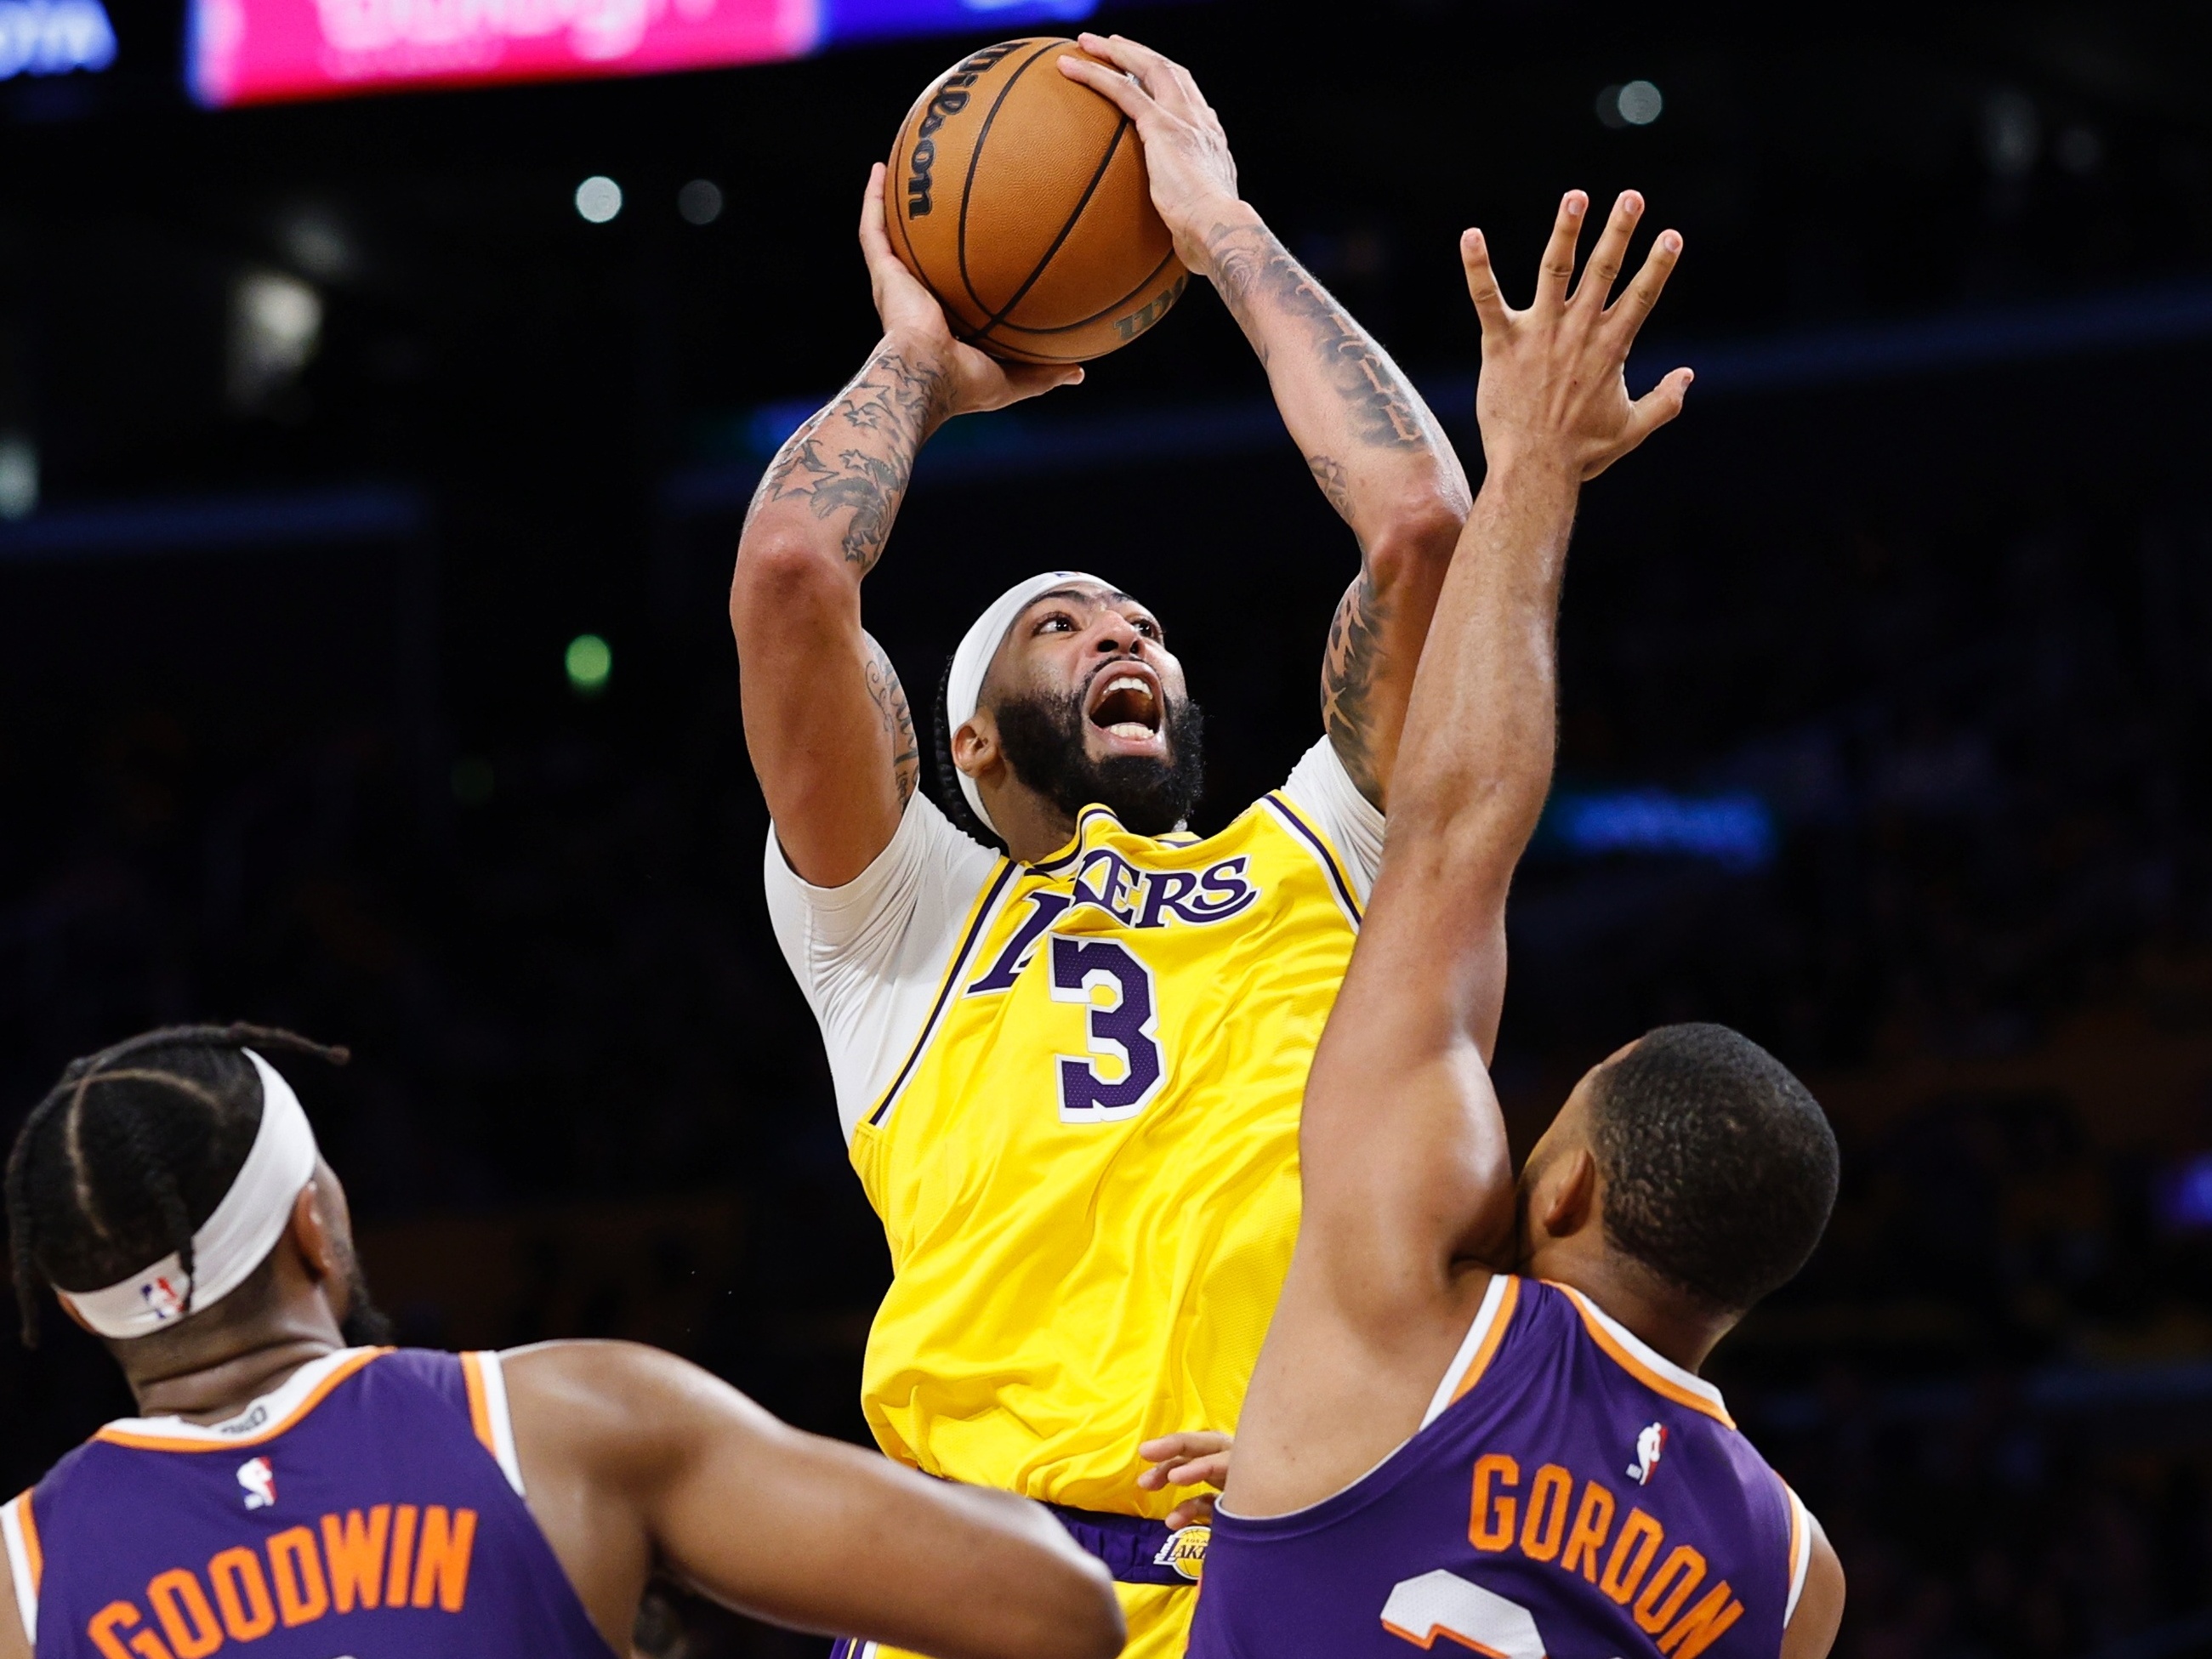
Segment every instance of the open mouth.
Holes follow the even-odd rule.
[[[1129,666],[1119,666],[1101,672],[1095,681],[1087,716],[1091,723],[1114,736],[1132,741],[1144,741],[1157,735],[1164,713],[1163,699],[1158,680],[1148,670]]]

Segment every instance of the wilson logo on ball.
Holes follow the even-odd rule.
[[[970,100],[969,90],[982,72],[1015,50],[1020,42],[1009,42],[986,49],[960,64],[930,100],[919,126],[919,138],[912,151],[907,188],[908,216],[925,216],[932,211],[932,173],[936,155],[934,136],[948,118],[963,111]]]

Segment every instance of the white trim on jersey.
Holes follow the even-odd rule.
[[[496,1351],[484,1350],[477,1355],[486,1412],[493,1441],[492,1450],[504,1475],[517,1495],[526,1497],[523,1476],[519,1464],[501,1358]]]
[[[1794,1490],[1784,1483],[1790,1506],[1794,1523],[1792,1530],[1794,1547],[1784,1620],[1785,1629],[1796,1613],[1808,1576],[1812,1551],[1813,1520],[1808,1510]]]
[[[1498,1310],[1504,1298],[1510,1275],[1494,1273],[1466,1336],[1449,1365],[1419,1425],[1424,1429],[1437,1419],[1453,1401],[1459,1382],[1498,1317]]]
[[[362,1355],[375,1352],[368,1348],[341,1349],[301,1366],[279,1387],[250,1402],[232,1417],[215,1425],[198,1425],[176,1416],[146,1419],[125,1418],[110,1421],[101,1432],[204,1445],[259,1443],[289,1425],[301,1406],[331,1373],[359,1360]]]
[[[27,1492],[0,1507],[0,1539],[3,1539],[17,1606],[27,1641],[36,1650],[39,1594],[17,1504],[31,1501]]]
[[[1559,1285],[1592,1321],[1598,1324],[1636,1360],[1668,1382],[1706,1401],[1725,1414],[1727,1409],[1722,1392],[1711,1382],[1662,1356],[1598,1305],[1591,1297],[1569,1285]]]

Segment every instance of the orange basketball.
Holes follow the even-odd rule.
[[[967,57],[925,90],[902,124],[890,161],[886,202],[892,243],[903,262],[939,301],[957,333],[995,356],[1027,362],[1069,363],[1097,358],[1128,343],[1164,317],[1188,282],[1152,200],[1141,143],[1130,120],[1109,101],[1060,73],[1056,60],[1081,50],[1067,39],[1030,38],[1002,42]]]

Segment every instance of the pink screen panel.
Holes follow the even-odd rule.
[[[625,75],[791,58],[812,51],[821,35],[820,0],[195,0],[191,60],[194,94],[204,104],[223,106],[322,97],[419,85],[456,85],[599,75]]]

